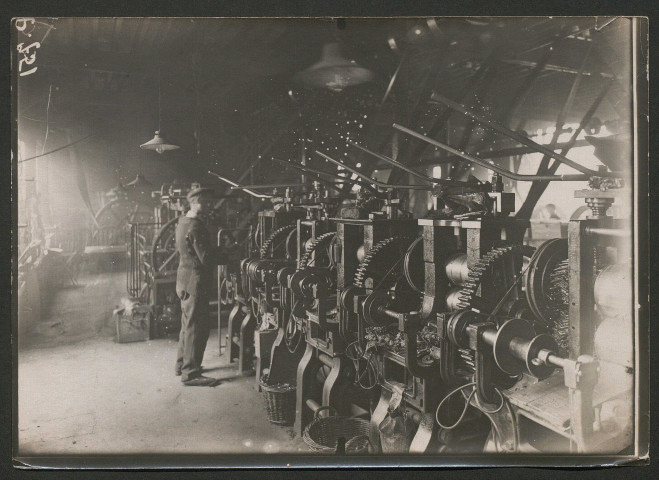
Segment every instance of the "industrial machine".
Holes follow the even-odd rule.
[[[286,364],[296,365],[299,357],[289,341],[285,343],[285,332],[289,329],[290,309],[286,304],[286,294],[280,290],[280,270],[287,268],[295,268],[305,243],[315,235],[327,217],[327,211],[335,207],[336,199],[329,196],[318,181],[312,185],[300,184],[288,184],[242,186],[216,174],[213,174],[233,187],[258,198],[270,200],[271,207],[258,212],[257,226],[251,235],[255,249],[240,262],[240,270],[231,275],[230,284],[239,285],[235,297],[236,302],[229,316],[226,339],[228,363],[238,360],[238,372],[243,375],[256,371],[257,388],[266,368],[272,378],[285,376]],[[273,194],[260,194],[253,191],[260,189],[274,189]],[[285,194],[277,195],[282,189]]]
[[[609,217],[606,212],[615,199],[628,196],[623,175],[613,161],[598,170],[590,170],[548,148],[475,114],[470,110],[435,93],[432,99],[555,160],[580,173],[523,175],[491,163],[398,124],[393,127],[492,173],[491,180],[435,178],[348,140],[348,144],[422,181],[416,185],[380,182],[350,165],[317,151],[316,155],[340,168],[342,175],[283,160],[315,183],[244,186],[224,179],[234,187],[272,203],[258,214],[258,224],[250,234],[254,247],[230,281],[236,287],[227,338],[229,362],[238,359],[240,374],[256,371],[257,383],[267,373],[271,381],[296,383],[296,431],[301,433],[316,415],[329,409],[345,416],[358,416],[370,419],[370,452],[391,453],[536,452],[544,453],[622,451],[632,443],[632,365],[631,246],[629,221]],[[592,215],[569,221],[566,238],[554,238],[534,247],[524,243],[530,220],[516,213],[514,194],[504,191],[503,177],[519,182],[586,181],[590,188],[575,191],[575,197],[584,199]],[[431,192],[438,206],[421,219],[406,211],[400,190]],[[273,194],[256,194],[258,188],[275,189]],[[581,125],[587,124],[592,108]],[[347,195],[356,184],[361,188]],[[615,291],[622,284],[630,289]]]
[[[473,387],[468,399],[477,408],[489,415],[496,433],[487,446],[488,450],[515,452],[620,452],[631,443],[633,349],[629,225],[606,216],[606,204],[624,191],[576,191],[577,196],[598,200],[590,219],[570,221],[568,238],[551,240],[539,247],[521,272],[528,309],[505,312],[473,303],[473,298],[465,298],[458,311],[439,318],[444,328],[443,349],[467,352],[472,361],[464,360],[462,374],[457,364],[444,375],[471,377],[466,389]],[[478,264],[469,270],[474,278],[486,271]]]
[[[606,211],[616,197],[625,196],[623,175],[614,171],[590,171],[539,145],[539,150],[583,172],[583,174],[524,178],[491,165],[494,172],[522,181],[551,181],[588,180],[591,189],[574,192],[576,197],[585,198],[592,215],[585,220],[570,220],[567,239],[552,239],[533,251],[520,243],[526,226],[507,218],[503,218],[504,229],[485,235],[490,220],[462,221],[458,227],[467,230],[466,253],[447,258],[445,276],[456,288],[446,296],[448,311],[437,313],[437,331],[441,340],[438,355],[442,381],[447,385],[458,384],[438,405],[435,422],[440,426],[440,438],[452,440],[451,434],[471,410],[486,416],[492,424],[485,450],[504,452],[619,452],[631,444],[632,322],[629,224],[606,216]],[[457,421],[448,426],[440,420],[440,408],[459,392],[464,397],[465,407]],[[403,127],[396,127],[478,165],[480,160]],[[439,96],[433,96],[450,106],[506,134],[510,132]],[[614,283],[628,288],[615,299]],[[606,375],[598,382],[598,374],[605,365]],[[443,449],[453,449],[450,440]],[[625,339],[616,345],[615,337]],[[381,306],[379,312],[390,313]]]
[[[362,357],[372,366],[374,381],[371,387],[379,385],[379,397],[371,416],[371,445],[386,453],[424,452],[439,448],[437,429],[434,425],[434,415],[438,402],[451,383],[443,381],[440,374],[441,363],[440,332],[435,321],[436,314],[454,306],[457,298],[456,278],[449,278],[445,268],[451,259],[455,265],[467,265],[467,256],[477,258],[505,238],[512,242],[521,243],[526,224],[507,217],[514,205],[510,194],[502,192],[499,179],[495,176],[492,183],[450,181],[432,178],[403,166],[411,174],[424,180],[428,185],[414,188],[432,190],[446,207],[434,214],[434,218],[414,219],[412,228],[405,226],[405,234],[389,236],[376,243],[357,267],[353,285],[345,294],[350,309],[361,325],[359,349]],[[383,424],[402,413],[406,417],[397,439],[383,432]],[[466,443],[483,434],[483,429],[471,429],[470,435],[453,436],[452,443],[460,452],[467,449]],[[386,162],[399,166],[397,162],[353,144]]]
[[[200,186],[197,182],[190,185],[172,184],[163,185],[159,191],[151,193],[158,204],[153,213],[154,222],[140,222],[130,223],[127,275],[127,288],[129,295],[152,308],[150,339],[178,333],[180,326],[180,303],[175,288],[178,263],[178,253],[175,242],[175,230],[180,216],[186,213],[189,207],[186,196],[189,191]],[[211,235],[215,236],[221,225],[229,229],[236,226],[235,215],[228,215],[229,210],[218,208],[223,201],[232,197],[224,195],[206,220]],[[232,243],[241,242],[241,236],[233,234],[228,240]]]

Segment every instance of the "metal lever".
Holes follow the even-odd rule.
[[[428,191],[433,189],[431,186],[417,185],[393,185],[378,181],[360,172],[353,168],[318,151],[314,152],[319,155],[325,159],[335,164],[344,168],[348,171],[381,188],[390,189],[401,189],[424,190]]]
[[[232,187],[236,187],[242,190],[256,198],[260,198],[262,199],[269,198],[273,198],[273,195],[261,194],[252,191],[239,185],[239,184],[219,175],[216,173],[209,170],[208,173],[215,176],[226,183],[232,186]]]
[[[394,123],[393,127],[400,131],[438,147],[448,152],[460,157],[469,162],[490,170],[517,181],[586,181],[590,179],[591,175],[581,174],[549,175],[527,175],[517,174],[493,164],[488,163],[483,160],[456,149],[450,146],[401,125]]]

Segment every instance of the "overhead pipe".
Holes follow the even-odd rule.
[[[379,193],[375,188],[368,183],[366,183],[361,180],[355,180],[332,173],[320,170],[310,167],[297,164],[293,162],[287,162],[276,159],[281,162],[284,162],[294,168],[304,169],[309,172],[318,174],[327,175],[335,179],[336,182],[339,182],[359,185],[375,193]],[[370,183],[371,179],[368,179]]]
[[[348,171],[381,188],[388,189],[401,189],[424,190],[428,191],[432,189],[432,186],[416,185],[393,185],[378,181],[341,162],[330,157],[318,151],[315,151],[316,154],[333,163],[344,168]]]
[[[339,193],[343,193],[343,191],[333,183],[321,177],[320,174],[314,172],[310,172],[306,166],[301,166],[292,162],[287,161],[272,157],[272,160],[276,161],[288,167],[290,167],[304,173],[305,174],[309,174],[317,181],[334,190]]]
[[[355,184],[357,181],[328,172],[310,167],[306,165],[302,165],[292,161],[283,160],[272,156],[272,159],[282,164],[307,173],[313,173],[319,176],[322,175],[326,175],[331,177],[339,183],[351,183]],[[323,179],[323,181],[329,181],[327,180]]]
[[[240,185],[231,187],[232,190],[245,189],[263,189],[280,188],[284,188],[303,187],[308,185],[304,183],[289,183],[287,184],[264,184],[244,185],[240,186]]]
[[[527,175],[517,174],[493,164],[484,161],[478,158],[457,150],[450,146],[401,125],[394,123],[393,127],[398,130],[423,141],[440,148],[454,155],[458,156],[471,163],[493,171],[513,180],[520,181],[588,181],[591,175],[581,174],[547,175]]]
[[[218,178],[233,187],[237,187],[241,189],[252,196],[256,198],[264,199],[269,198],[267,199],[273,198],[273,195],[261,194],[254,192],[251,190],[242,187],[238,184],[224,177],[223,177],[216,173],[209,170],[208,173]]]
[[[435,92],[432,95],[429,103],[443,104],[454,110],[507,136],[550,157],[583,173],[592,176],[598,176],[602,177],[617,176],[614,172],[601,172],[592,170],[579,164],[541,144],[536,142],[521,134],[477,114],[471,110],[458,103],[451,100]]]
[[[372,151],[358,144],[351,141],[347,141],[350,145],[385,162],[395,166],[417,177],[430,183],[444,185],[464,186],[469,184],[466,182],[457,180],[445,179],[441,179],[423,174],[393,159],[378,153]]]

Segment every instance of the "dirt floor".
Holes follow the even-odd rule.
[[[235,365],[227,365],[225,358],[218,355],[217,330],[212,331],[204,361],[207,375],[222,379],[222,383],[215,388],[184,387],[174,373],[176,339],[161,339],[135,343],[120,344],[115,342],[112,311],[125,293],[125,273],[107,273],[79,277],[80,286],[62,289],[53,298],[47,316],[36,324],[22,326],[19,332],[18,399],[19,455],[61,454],[72,455],[135,453],[185,453],[208,454],[226,453],[309,452],[300,437],[296,436],[292,427],[278,427],[267,422],[260,395],[255,390],[254,377],[237,377]]]

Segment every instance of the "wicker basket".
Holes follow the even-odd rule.
[[[263,377],[260,382],[264,404],[268,421],[274,424],[281,425],[293,425],[295,418],[296,386],[291,384],[281,385],[269,385],[267,382],[267,377]]]
[[[336,450],[338,438],[343,437],[346,441],[346,454],[364,454],[368,453],[369,439],[369,422],[358,418],[338,416],[333,408],[328,406],[323,406],[316,411],[314,419],[305,429],[303,435],[303,439],[310,449],[316,452],[333,454]],[[319,413],[327,408],[335,414],[327,417],[320,417]]]

